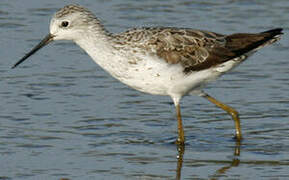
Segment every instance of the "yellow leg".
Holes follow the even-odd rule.
[[[222,103],[214,98],[207,94],[203,93],[202,96],[203,97],[205,98],[214,104],[218,107],[222,108],[225,111],[231,115],[235,123],[236,134],[235,135],[236,138],[239,142],[242,139],[241,128],[239,116],[237,111],[231,107],[227,105]]]
[[[183,127],[182,122],[180,107],[180,105],[178,104],[174,107],[176,107],[176,112],[178,124],[178,137],[176,143],[176,144],[183,145],[184,145],[185,140]]]

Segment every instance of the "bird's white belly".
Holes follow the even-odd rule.
[[[163,59],[146,58],[146,60],[139,62],[135,64],[126,65],[127,69],[121,75],[111,74],[115,77],[122,82],[135,89],[146,93],[160,95],[178,96],[182,96],[200,87],[207,82],[217,77],[221,74],[214,70],[210,69],[197,72],[193,72],[189,74],[184,74],[182,65],[176,64],[167,64]]]
[[[132,67],[127,71],[128,75],[122,77],[129,77],[127,78],[119,78],[119,80],[131,87],[137,90],[147,93],[161,95],[178,96],[182,96],[188,94],[198,94],[204,85],[211,81],[213,81],[226,72],[238,65],[240,61],[231,60],[221,65],[204,70],[192,72],[188,74],[184,74],[182,65],[172,64],[168,64],[162,60],[158,59],[159,60],[154,60],[145,64],[138,64]]]
[[[108,72],[114,77],[125,84],[139,91],[151,94],[160,95],[168,95],[172,97],[181,96],[185,95],[199,89],[205,84],[210,81],[215,79],[222,74],[221,69],[227,71],[233,67],[233,65],[225,66],[226,68],[210,68],[205,70],[192,72],[186,75],[183,71],[183,67],[179,64],[169,64],[165,61],[156,57],[149,56],[141,57],[143,56],[125,57],[114,54],[108,53],[104,50],[98,53],[89,53],[95,62]]]
[[[175,83],[179,76],[183,76],[182,70],[181,66],[177,65],[171,65],[167,63],[160,59],[146,59],[134,64],[129,64],[127,69],[122,76],[116,77],[118,79],[122,82],[135,89],[146,93],[160,95],[168,95],[169,90]]]

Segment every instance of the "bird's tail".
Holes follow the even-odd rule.
[[[273,29],[263,32],[259,33],[263,35],[264,35],[266,41],[266,39],[269,40],[265,42],[267,42],[265,45],[273,43],[280,39],[280,37],[283,33],[282,30],[284,29],[280,28],[275,28],[277,29]]]
[[[273,43],[280,39],[280,37],[283,33],[282,32],[283,28],[278,28],[274,29],[255,34],[243,33],[239,33],[230,35],[226,37],[227,43],[227,48],[234,52],[238,56],[253,51],[253,52],[265,46]]]

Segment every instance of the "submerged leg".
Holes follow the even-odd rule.
[[[239,116],[237,111],[231,107],[217,100],[209,95],[205,93],[202,93],[201,96],[205,98],[214,104],[218,107],[222,108],[225,111],[231,115],[235,123],[236,134],[235,135],[236,138],[239,142],[242,139],[241,128]]]
[[[184,145],[185,140],[183,127],[182,122],[180,107],[180,106],[178,103],[176,106],[175,104],[177,118],[178,124],[178,137],[176,141],[176,144],[183,145]]]

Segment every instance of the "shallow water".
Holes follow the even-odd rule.
[[[52,14],[67,3],[55,0],[45,2],[36,0],[18,1],[1,0],[0,5],[0,35],[1,39],[0,52],[0,179],[56,179],[67,178],[72,179],[208,179],[287,179],[289,175],[289,87],[288,34],[289,2],[285,0],[275,1],[241,1],[223,0],[214,2],[210,1],[112,1],[73,1],[89,8],[101,18],[108,29],[113,32],[121,32],[130,27],[147,26],[178,26],[209,30],[222,33],[249,32],[263,31],[276,27],[284,27],[285,34],[280,42],[261,50],[239,67],[208,86],[206,92],[237,109],[240,115],[244,139],[240,146],[233,141],[234,123],[227,114],[205,100],[198,97],[185,97],[181,103],[187,143],[185,150],[177,148],[173,143],[177,134],[177,127],[173,105],[168,97],[154,96],[144,94],[128,88],[111,77],[96,65],[81,49],[69,42],[56,42],[43,49],[18,68],[11,70],[11,66],[26,53],[48,33],[48,24]]]

